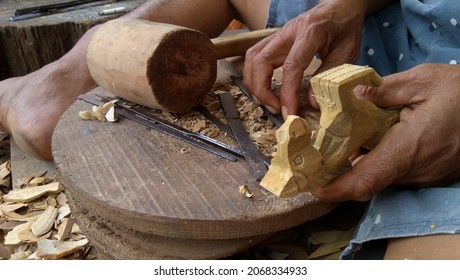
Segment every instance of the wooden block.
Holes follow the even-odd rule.
[[[75,225],[75,220],[71,218],[64,218],[62,221],[61,225],[59,227],[57,235],[57,239],[60,241],[62,241],[69,237],[71,235],[73,226]]]
[[[6,236],[3,244],[6,245],[16,245],[20,244],[25,242],[19,237],[19,234],[25,231],[30,231],[31,224],[32,222],[31,221],[18,225],[11,230]]]
[[[301,192],[307,192],[325,185],[351,168],[348,158],[361,147],[371,149],[376,146],[388,129],[399,121],[399,110],[385,110],[377,108],[373,103],[355,98],[353,90],[357,85],[379,86],[383,79],[370,67],[345,64],[344,65],[328,70],[312,78],[310,82],[321,111],[320,128],[317,133],[313,134],[312,127],[306,120],[296,116],[289,116],[281,128],[277,131],[278,151],[266,175],[261,182],[262,186],[277,195],[283,197],[296,195]]]
[[[58,259],[73,253],[85,246],[89,243],[87,239],[83,239],[78,241],[67,241],[61,242],[63,241],[45,239],[38,241],[37,257],[46,259]]]
[[[45,194],[50,193],[58,193],[63,190],[63,186],[58,182],[54,182],[46,185],[33,187],[28,187],[21,189],[16,189],[11,191],[3,197],[5,201],[10,202],[28,202],[33,200]]]
[[[44,212],[37,220],[32,223],[31,229],[35,236],[40,236],[50,231],[54,224],[54,222],[58,214],[58,209],[53,206],[48,206]]]

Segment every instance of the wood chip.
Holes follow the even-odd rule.
[[[45,198],[43,199],[38,199],[33,201],[29,203],[28,202],[28,206],[30,210],[31,211],[44,211],[48,206],[47,199]]]
[[[33,221],[37,219],[43,212],[44,211],[40,211],[30,212],[24,215],[19,214],[15,212],[10,212],[4,211],[3,214],[4,217],[9,220],[20,221],[25,222],[29,221]]]
[[[32,186],[36,186],[45,184],[49,182],[49,179],[45,177],[41,176],[40,177],[32,178],[34,179],[30,180],[28,184]]]
[[[249,198],[251,198],[253,195],[253,193],[249,192],[248,187],[245,185],[243,185],[239,187],[239,192],[245,196]]]
[[[194,132],[198,132],[205,128],[206,128],[206,121],[204,120],[199,120],[193,125],[192,130]]]
[[[30,230],[30,228],[32,221],[30,221],[19,225],[15,227],[10,231],[8,233],[5,238],[4,243],[6,245],[17,245],[23,243],[24,241],[20,239],[19,235],[20,233],[25,231]]]
[[[64,204],[58,208],[58,215],[56,219],[57,220],[59,221],[68,216],[71,214],[71,210],[68,204]]]
[[[19,209],[27,206],[27,204],[23,203],[14,203],[10,204],[4,203],[5,204],[0,204],[0,213],[2,213],[4,211],[9,212],[13,212]]]
[[[49,231],[47,233],[40,236],[36,236],[32,231],[30,227],[28,229],[18,233],[18,237],[22,242],[27,243],[35,243],[40,240],[50,238],[52,233],[53,232]]]
[[[46,201],[46,205],[49,206],[57,207],[55,206],[57,206],[57,202],[55,198],[51,196],[49,196],[44,200]]]
[[[53,206],[48,206],[43,214],[32,224],[31,229],[35,236],[40,236],[50,231],[58,214],[58,209]]]
[[[105,119],[104,115],[88,110],[81,110],[83,111],[79,111],[79,117],[84,120],[94,120],[105,121]]]
[[[55,240],[45,239],[37,242],[38,247],[36,255],[41,258],[48,259],[59,259],[75,252],[85,246],[89,243],[87,239],[83,239],[78,241],[61,241]]]
[[[109,114],[109,112],[113,107],[113,105],[119,100],[113,100],[98,106],[93,106],[91,111],[89,110],[83,110],[79,112],[79,115],[81,119],[86,120],[94,120],[96,119],[103,122],[107,120],[106,117],[108,116],[111,120],[109,121],[116,121],[116,116],[114,110],[113,110]]]
[[[355,228],[354,227],[350,229],[345,231],[333,230],[324,231],[312,232],[309,237],[308,241],[316,245],[327,243],[331,243],[339,241],[350,241],[354,232]]]
[[[113,108],[115,103],[119,101],[116,99],[115,99],[98,106],[93,107],[93,111],[101,113],[103,115],[107,114],[110,110],[112,108]]]
[[[58,205],[61,206],[67,203],[67,197],[65,193],[63,192],[59,193],[56,197],[56,200]]]
[[[106,120],[109,122],[116,122],[118,120],[118,116],[117,115],[115,112],[115,107],[111,107],[105,115]]]
[[[15,184],[14,189],[21,188],[28,185],[31,180],[35,178],[40,177],[46,174],[47,172],[46,170],[42,170],[42,171],[37,172],[26,177],[21,178],[17,179],[16,186]]]
[[[63,186],[58,182],[54,182],[46,185],[33,187],[29,187],[22,189],[17,189],[13,190],[7,194],[3,197],[5,201],[10,202],[29,202],[45,194],[50,193],[58,193],[63,190]]]
[[[349,245],[349,241],[336,241],[338,242],[329,243],[322,245],[309,256],[308,259],[314,259],[336,253],[340,251],[342,249]]]
[[[0,179],[0,187],[8,187],[8,188],[10,187],[11,177],[12,176],[8,176],[2,179]],[[2,195],[0,191],[0,193],[0,198]]]
[[[72,234],[82,234],[82,232],[79,226],[77,225],[79,224],[74,223],[76,224],[73,224],[71,231]]]
[[[57,240],[62,241],[66,239],[70,236],[72,232],[72,228],[75,223],[75,220],[71,218],[64,218],[61,223],[58,230],[57,237],[56,235]]]
[[[0,165],[0,179],[4,179],[11,174],[11,170],[10,161],[7,161]]]

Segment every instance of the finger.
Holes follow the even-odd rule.
[[[409,86],[411,83],[403,75],[397,74],[384,77],[383,82],[379,87],[371,87],[363,85],[360,85],[354,88],[354,93],[357,98],[367,100],[373,103],[380,108],[388,108],[412,105],[421,102],[425,100],[424,96],[420,95],[418,90],[415,90]]]
[[[266,38],[248,51],[246,57],[244,69],[244,83],[248,90],[260,103],[264,105],[273,113],[280,113],[280,104],[279,99],[271,88],[271,80],[275,69],[281,65],[284,58],[283,51],[286,47],[286,35],[282,32],[278,32],[268,38]]]
[[[398,178],[400,178],[409,172],[410,168],[410,159],[413,154],[414,146],[410,140],[401,138],[405,130],[407,131],[407,125],[398,123],[390,129],[377,147],[359,160],[354,162],[352,169],[325,186],[313,191],[312,194],[318,197],[321,201],[332,202],[351,200],[365,201],[370,199],[372,195],[388,186]]]
[[[243,70],[243,82],[248,91],[256,102],[259,104],[263,104],[261,100],[267,103],[266,99],[270,100],[269,103],[275,108],[279,108],[279,103],[276,97],[270,97],[274,94],[268,86],[266,79],[264,81],[260,82],[258,75],[260,75],[255,68],[257,67],[257,63],[254,61],[256,57],[259,53],[268,43],[272,38],[268,37],[259,42],[248,50],[246,53],[244,65]],[[269,67],[267,70],[265,66],[265,72],[273,71],[272,67]],[[268,110],[277,112],[277,110],[272,108],[268,105]],[[273,75],[271,74],[265,74],[265,76]],[[277,100],[272,100],[274,98]]]
[[[307,96],[309,103],[314,109],[319,110],[319,107],[315,97],[314,98],[315,94],[314,96],[313,90],[311,86],[310,85],[307,92]]]
[[[297,114],[298,108],[298,91],[302,82],[304,72],[311,62],[318,48],[317,43],[307,44],[307,38],[311,38],[307,35],[302,38],[297,39],[291,49],[283,64],[283,83],[281,89],[280,98],[283,116],[285,119],[288,115]]]

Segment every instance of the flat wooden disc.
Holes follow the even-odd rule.
[[[244,159],[231,162],[181,141],[123,118],[116,123],[81,120],[78,114],[79,110],[90,109],[92,105],[79,100],[66,111],[57,126],[53,138],[53,152],[54,160],[61,176],[60,180],[78,203],[94,214],[140,232],[173,238],[194,239],[236,239],[271,234],[300,224],[328,213],[336,205],[320,203],[309,193],[304,193],[291,198],[278,198],[268,193],[254,181]],[[254,197],[248,198],[239,192],[240,185],[247,185]],[[93,95],[99,93],[106,94],[105,90],[99,87],[87,94]],[[189,153],[181,153],[182,148],[190,149]]]

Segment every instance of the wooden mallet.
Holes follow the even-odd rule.
[[[120,97],[132,102],[153,108],[178,113],[186,113],[201,102],[205,96],[212,88],[215,82],[217,73],[217,60],[221,58],[244,55],[246,50],[262,39],[274,33],[277,29],[269,29],[219,37],[211,40],[204,34],[196,30],[173,25],[133,19],[117,19],[105,23],[96,31],[92,38],[87,51],[87,63],[93,79],[102,87]]]

